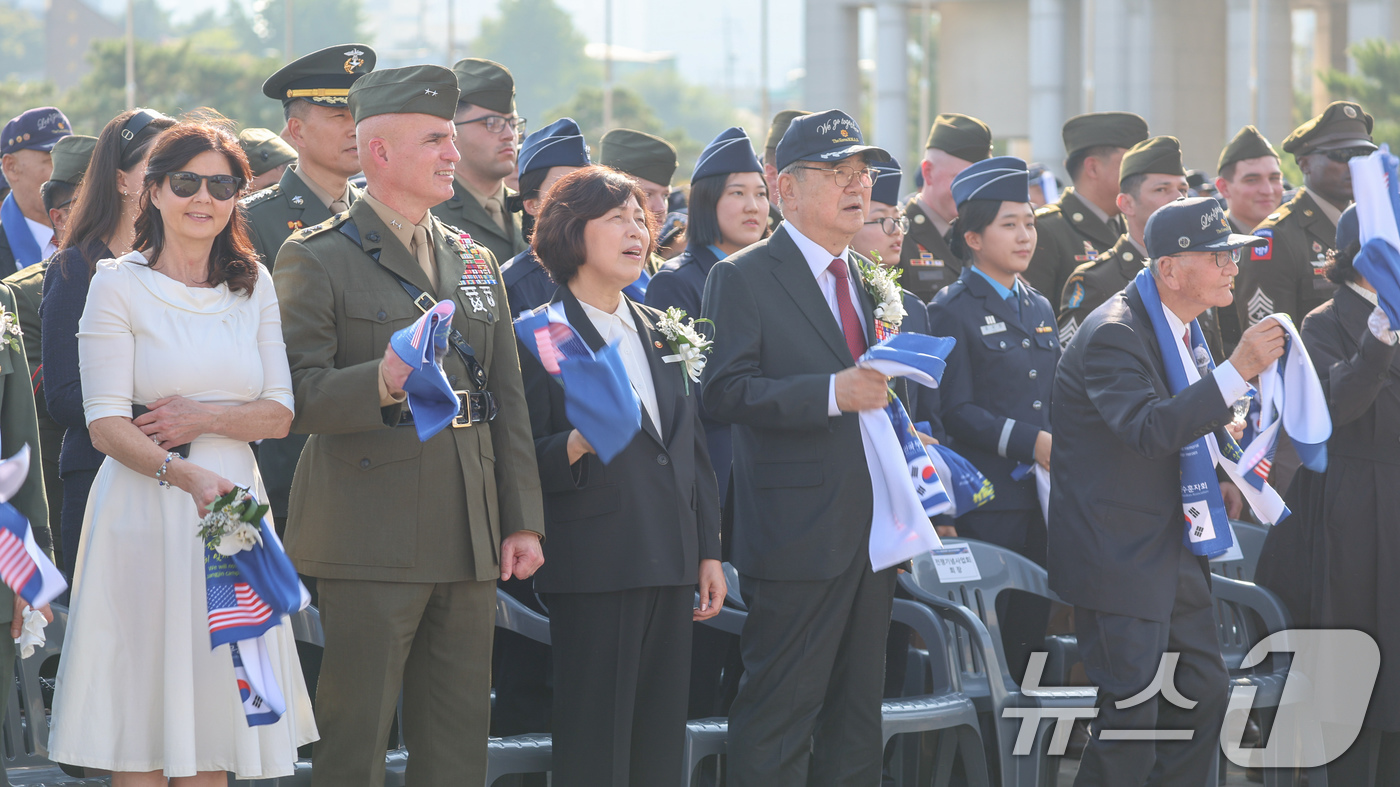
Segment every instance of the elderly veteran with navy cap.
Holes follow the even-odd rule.
[[[1062,127],[1062,138],[1067,157],[1064,164],[1073,184],[1062,193],[1059,199],[1037,211],[1038,244],[1024,279],[1057,303],[1066,281],[1075,268],[1094,259],[1114,246],[1123,231],[1117,199],[1120,192],[1121,162],[1128,149],[1148,139],[1148,125],[1142,117],[1129,112],[1096,112],[1071,117]]]
[[[946,113],[936,116],[927,140],[925,153],[920,165],[922,185],[918,193],[905,204],[904,211],[910,223],[902,245],[899,265],[903,271],[901,283],[923,301],[929,301],[942,289],[956,280],[965,263],[950,247],[945,237],[958,212],[950,188],[952,180],[972,163],[983,161],[991,155],[992,137],[989,127],[978,119],[958,113]]]
[[[746,677],[731,708],[727,779],[733,787],[879,783],[881,766],[881,703],[886,638],[894,592],[894,570],[871,571],[868,543],[873,513],[872,484],[856,413],[885,406],[889,391],[885,376],[853,364],[891,326],[878,324],[860,266],[871,264],[848,247],[865,220],[873,179],[869,164],[890,159],[884,150],[864,145],[858,124],[841,110],[830,110],[795,118],[777,147],[778,193],[785,220],[771,236],[715,263],[708,276],[701,314],[714,322],[715,343],[702,380],[704,406],[712,418],[733,424],[733,468],[727,505],[733,509],[732,561],[750,612],[740,645]]]
[[[521,223],[527,243],[532,233],[534,220],[545,196],[554,183],[572,171],[591,165],[589,150],[578,124],[572,118],[563,118],[526,137],[519,156],[519,173],[520,193],[511,199],[513,211],[521,212]],[[509,302],[509,313],[513,315],[543,305],[552,299],[557,286],[529,247],[502,265],[502,275]]]
[[[64,114],[53,106],[25,111],[8,122],[0,134],[0,171],[13,190],[0,203],[0,276],[8,275],[49,257],[57,250],[56,239],[41,197],[41,187],[49,180],[52,169],[51,151],[59,139],[72,134],[71,125]]]
[[[297,162],[297,152],[280,136],[266,128],[253,127],[244,129],[238,133],[239,144],[247,157],[253,178],[248,187],[251,191],[259,191],[278,183],[287,167]]]
[[[452,142],[458,90],[451,70],[427,65],[373,72],[355,83],[348,94],[367,191],[347,212],[295,234],[282,248],[273,278],[281,297],[282,320],[297,407],[292,431],[310,435],[292,487],[286,547],[299,572],[316,577],[325,647],[315,706],[322,738],[314,750],[313,785],[383,785],[384,743],[403,686],[402,729],[411,752],[407,781],[416,785],[456,785],[485,782],[496,579],[530,575],[541,563],[542,506],[515,341],[496,264],[489,251],[442,224],[429,209],[451,195],[457,151]],[[410,369],[387,346],[392,333],[409,325],[441,298],[456,306],[443,369],[462,402],[451,427],[420,443],[402,390]]]
[[[461,93],[454,118],[457,133],[455,144],[461,157],[457,163],[452,197],[434,208],[433,213],[445,223],[467,233],[476,241],[489,248],[498,261],[508,260],[526,249],[518,218],[506,206],[515,193],[506,186],[506,180],[516,169],[517,153],[526,120],[516,114],[514,79],[510,71],[499,63],[481,58],[464,58],[453,66]]]
[[[277,183],[241,199],[240,205],[249,223],[250,236],[263,263],[274,269],[279,248],[296,230],[312,226],[348,209],[361,194],[348,180],[360,171],[355,138],[355,125],[347,104],[348,90],[359,78],[373,70],[377,56],[368,45],[351,43],[329,47],[304,56],[282,67],[263,83],[264,96],[281,102],[286,123],[285,140],[294,150],[297,162],[286,167]],[[268,484],[277,485],[269,475],[284,472],[267,466],[260,455],[260,467]]]
[[[1241,500],[1230,482],[1218,482],[1215,467],[1188,461],[1209,452],[1251,379],[1282,354],[1285,334],[1273,319],[1246,330],[1230,359],[1215,368],[1194,321],[1208,308],[1228,305],[1239,253],[1265,240],[1232,233],[1215,198],[1192,198],[1169,203],[1150,217],[1145,238],[1152,264],[1129,285],[1091,313],[1069,344],[1055,374],[1048,567],[1050,588],[1074,607],[1077,636],[1089,680],[1098,687],[1096,730],[1192,730],[1187,740],[1112,740],[1095,734],[1082,756],[1076,787],[1140,785],[1152,778],[1160,784],[1214,784],[1219,735],[1228,698],[1228,675],[1221,658],[1212,604],[1207,558],[1186,545],[1183,488],[1191,495],[1191,517],[1199,525],[1205,509],[1218,528]],[[1144,702],[1130,700],[1150,687],[1166,653],[1179,654],[1172,681],[1179,695],[1174,703],[1159,692]]]
[[[1017,157],[996,157],[967,167],[951,184],[959,212],[950,234],[954,253],[969,262],[957,281],[936,295],[929,309],[931,334],[956,338],[939,391],[944,427],[962,454],[990,480],[997,493],[991,502],[954,520],[958,534],[994,543],[1019,553],[1043,566],[1045,558],[1045,525],[1034,475],[1016,470],[1036,465],[1049,470],[1052,440],[1050,427],[1051,387],[1060,350],[1052,307],[1047,299],[1019,278],[1030,261],[1037,235],[1033,208],[1029,204],[1027,165]],[[1011,674],[1019,677],[1031,652],[1042,646],[1049,605],[1015,593],[1002,632]]]
[[[1241,262],[1236,288],[1240,300],[1237,306],[1242,327],[1252,325],[1270,313],[1285,312],[1299,325],[1304,316],[1333,296],[1335,285],[1326,278],[1327,255],[1333,248],[1337,220],[1353,199],[1350,169],[1347,162],[1353,157],[1367,155],[1377,148],[1371,136],[1374,119],[1353,101],[1337,101],[1329,105],[1322,113],[1299,126],[1281,143],[1284,152],[1293,154],[1303,174],[1304,183],[1291,200],[1257,226],[1254,234],[1270,239],[1270,244],[1252,250]]]

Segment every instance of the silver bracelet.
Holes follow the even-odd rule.
[[[167,488],[171,486],[169,482],[165,480],[170,464],[173,460],[180,456],[175,452],[168,452],[161,467],[155,472],[155,477],[160,487]]]

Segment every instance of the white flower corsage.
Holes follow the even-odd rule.
[[[0,305],[0,343],[4,343],[12,350],[18,352],[22,350],[20,338],[23,334],[19,323],[14,313]]]
[[[259,504],[246,488],[237,487],[232,491],[217,499],[206,508],[209,512],[200,520],[198,534],[205,543],[210,545],[221,555],[228,557],[263,543],[259,525],[270,506]]]
[[[673,354],[664,356],[662,360],[667,363],[681,363],[686,386],[686,394],[689,395],[689,381],[699,383],[707,361],[706,353],[710,352],[713,342],[700,333],[696,328],[697,323],[714,323],[707,319],[696,320],[688,319],[685,311],[676,307],[668,307],[656,327],[667,339]]]
[[[896,267],[885,268],[879,265],[879,257],[876,253],[877,264],[872,264],[856,260],[862,284],[876,302],[874,314],[877,319],[897,329],[907,313],[903,306],[903,293],[898,281],[902,271]]]

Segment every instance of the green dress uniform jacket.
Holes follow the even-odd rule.
[[[50,533],[60,532],[62,489],[58,463],[60,450],[65,428],[54,421],[49,415],[42,392],[41,325],[39,313],[44,275],[50,261],[46,259],[8,276],[2,282],[9,287],[14,299],[14,308],[23,333],[23,343],[29,371],[30,387],[35,405],[42,456],[43,472],[48,501]]]
[[[953,253],[933,223],[931,210],[925,207],[917,194],[905,204],[905,214],[909,220],[909,229],[904,238],[901,250],[899,266],[901,270],[900,285],[925,303],[930,302],[938,292],[958,279],[965,262]]]
[[[1113,246],[1090,262],[1084,263],[1075,268],[1067,280],[1060,296],[1058,314],[1059,335],[1061,346],[1066,346],[1088,314],[1126,286],[1148,262],[1131,241],[1129,234],[1122,234]]]
[[[1293,199],[1265,219],[1252,234],[1271,239],[1270,245],[1243,250],[1235,285],[1237,311],[1242,329],[1247,328],[1269,314],[1280,312],[1288,313],[1295,325],[1300,325],[1303,317],[1331,298],[1337,286],[1326,278],[1327,253],[1334,247],[1336,228],[1305,187],[1300,188]]]
[[[1121,220],[1115,217],[1106,222],[1101,220],[1076,193],[1073,187],[1068,187],[1057,202],[1044,206],[1035,212],[1038,237],[1037,246],[1027,270],[1021,275],[1035,289],[1056,298],[1064,291],[1066,282],[1077,267],[1092,262],[1115,244],[1124,231]]]
[[[501,539],[522,529],[544,533],[539,480],[514,335],[497,264],[483,247],[462,244],[458,231],[434,219],[430,228],[440,280],[432,282],[367,202],[360,200],[345,214],[295,235],[283,246],[273,278],[278,291],[296,401],[295,432],[310,434],[293,482],[286,546],[299,571],[312,576],[339,579],[439,583],[497,578]],[[485,370],[500,413],[494,420],[445,430],[423,443],[405,422],[405,405],[379,406],[379,364],[392,334],[422,315],[396,276],[431,294],[456,301],[454,323]],[[450,349],[442,363],[448,378],[458,390],[472,390],[465,363]],[[486,287],[462,282],[468,261],[494,281]]]
[[[248,222],[251,238],[261,260],[270,270],[275,269],[279,247],[296,231],[322,223],[331,217],[331,212],[305,183],[293,167],[287,167],[278,183],[241,199],[239,203]],[[362,191],[350,185],[352,205],[358,199]]]
[[[518,215],[508,210],[504,211],[507,228],[504,232],[490,217],[478,200],[459,183],[454,181],[452,198],[434,207],[431,212],[445,224],[459,228],[470,235],[473,240],[486,247],[497,261],[508,260],[525,250],[527,244],[523,241]],[[507,197],[514,196],[516,192],[506,189]]]

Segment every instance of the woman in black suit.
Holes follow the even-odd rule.
[[[1337,228],[1337,247],[1325,275],[1339,285],[1333,298],[1306,315],[1300,333],[1326,395],[1334,430],[1327,444],[1328,468],[1311,490],[1321,489],[1320,513],[1324,539],[1319,628],[1359,629],[1375,639],[1381,651],[1380,669],[1359,738],[1344,755],[1328,765],[1330,783],[1363,786],[1396,784],[1400,777],[1400,623],[1400,583],[1392,569],[1400,559],[1400,534],[1393,519],[1400,502],[1400,360],[1395,332],[1379,306],[1375,289],[1352,265],[1354,255],[1361,249],[1355,205],[1343,214]]]
[[[545,567],[535,576],[536,588],[548,605],[554,654],[553,783],[559,787],[641,786],[670,783],[682,769],[691,648],[691,622],[716,615],[726,592],[720,560],[718,493],[699,413],[699,386],[684,379],[682,366],[662,360],[674,352],[657,325],[662,313],[629,300],[621,291],[638,277],[652,246],[652,228],[643,193],[633,179],[604,166],[574,171],[554,185],[541,208],[533,240],[536,255],[560,286],[554,298],[580,337],[594,350],[616,343],[642,409],[642,430],[606,466],[567,418],[563,389],[528,351],[521,355],[548,526]],[[693,602],[697,583],[701,594],[698,610]]]

